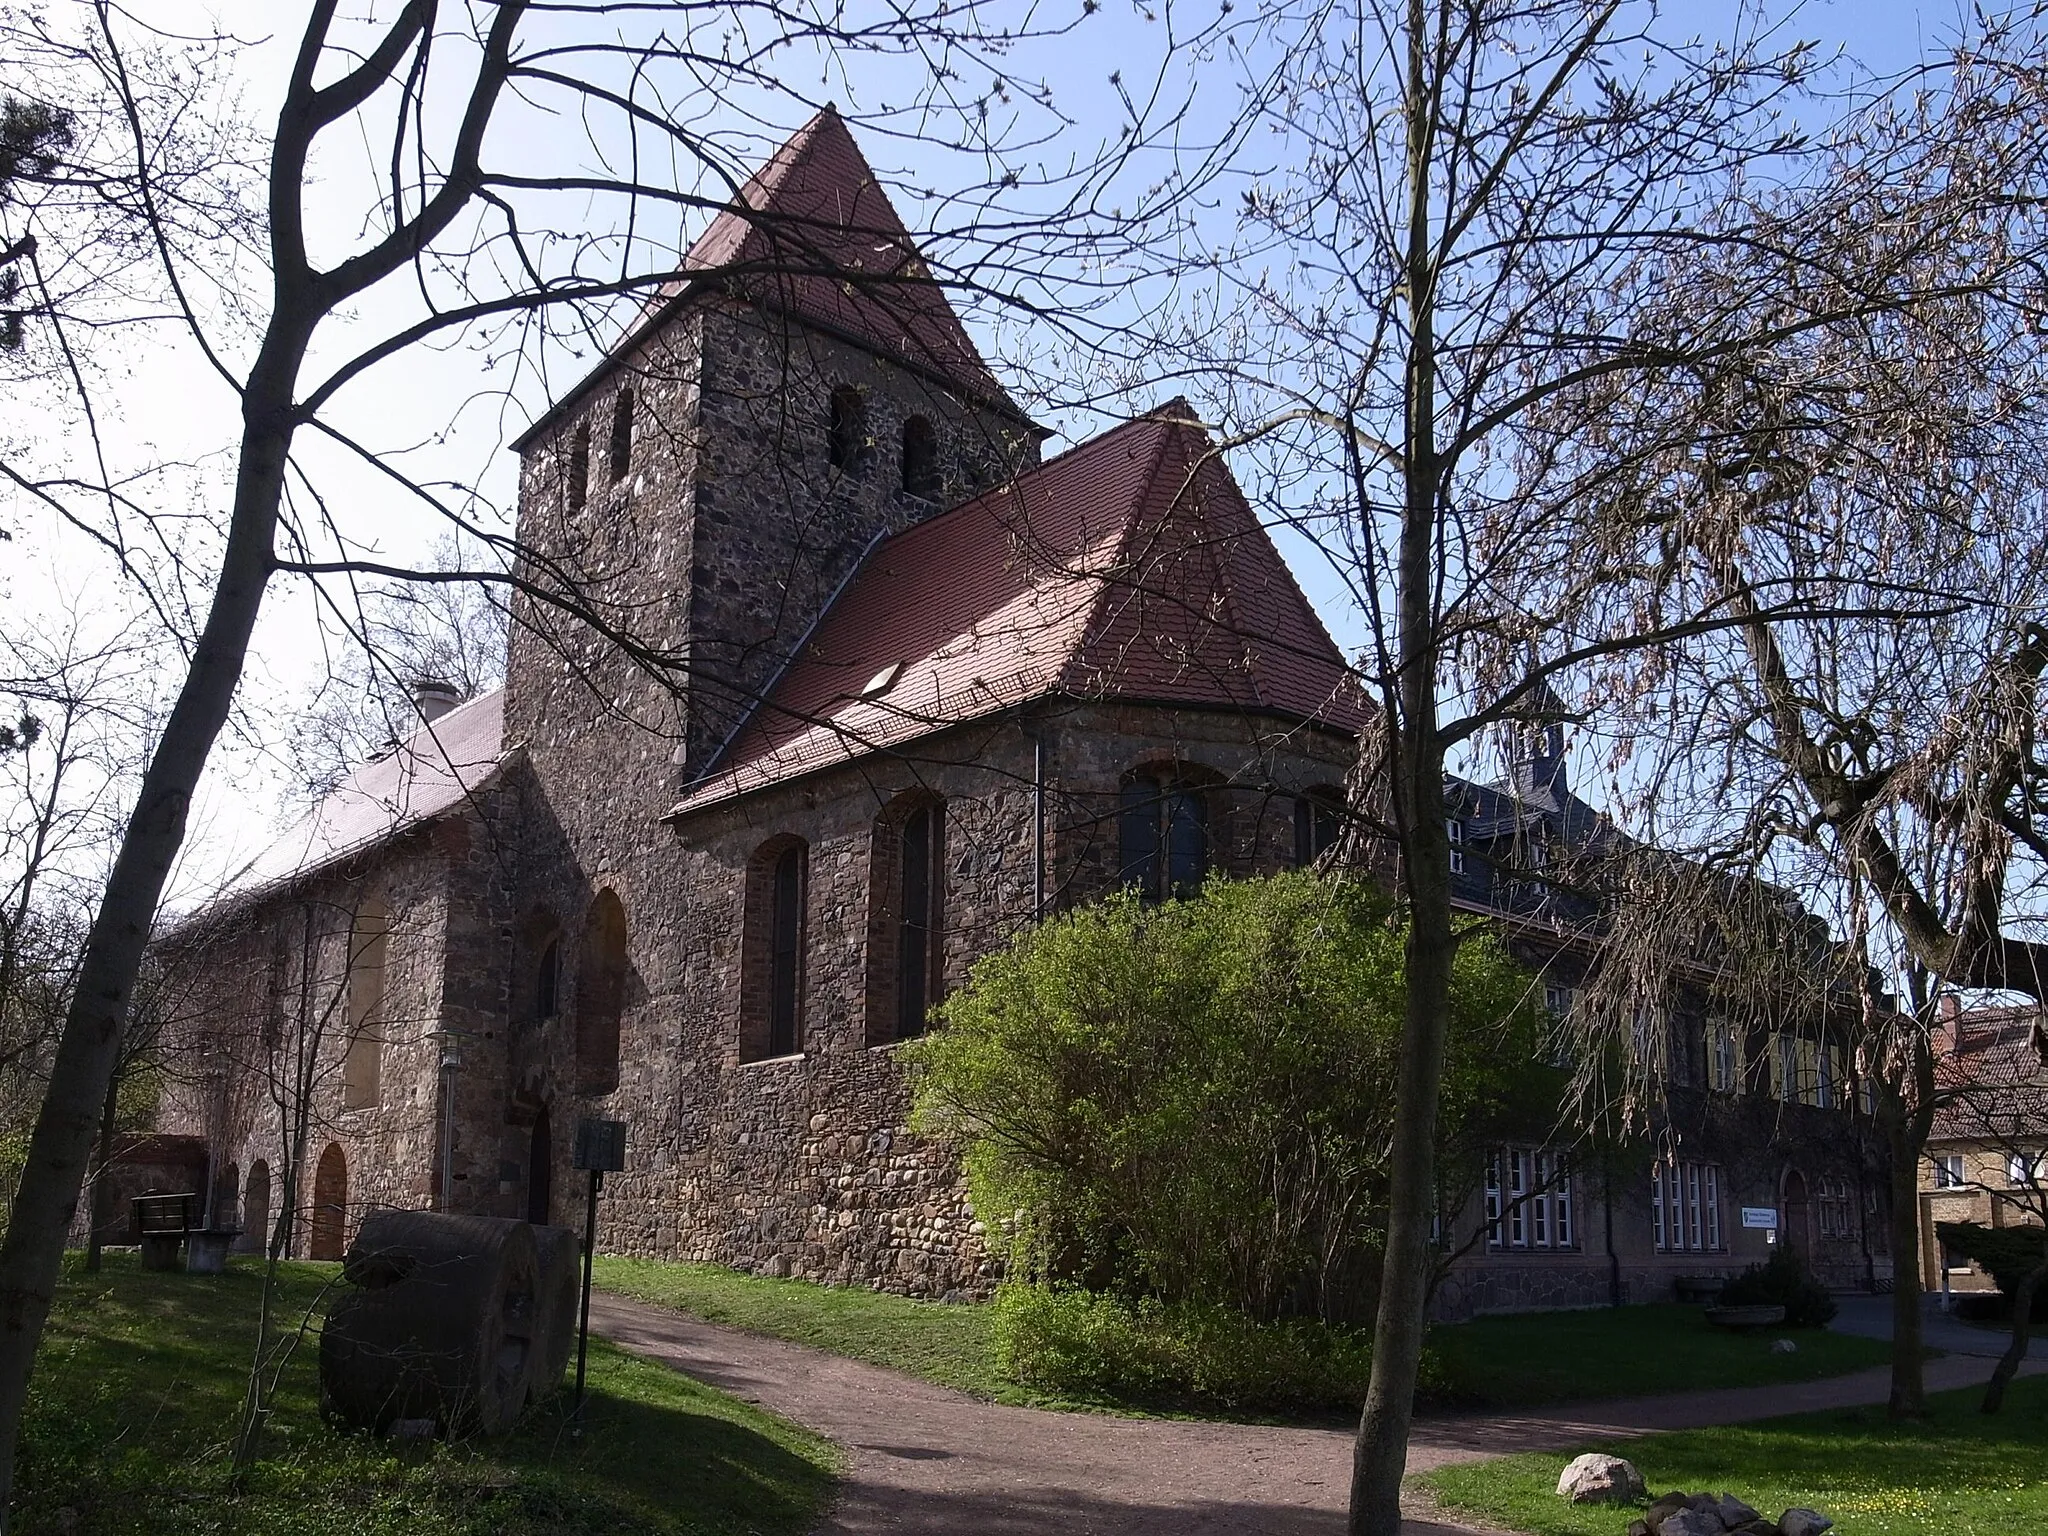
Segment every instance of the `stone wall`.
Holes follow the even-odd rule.
[[[307,1131],[294,1252],[305,1253],[314,1166],[331,1145],[346,1168],[347,1230],[370,1208],[425,1208],[439,1201],[440,1059],[449,1021],[477,1035],[480,1049],[498,1049],[490,992],[505,966],[489,961],[499,923],[488,914],[489,902],[462,888],[479,844],[477,817],[467,816],[397,840],[360,863],[331,871],[259,904],[234,907],[175,939],[166,950],[176,1013],[167,1031],[171,1056],[183,1069],[173,1074],[158,1121],[165,1131],[203,1136],[213,1151],[217,1181],[231,1170],[243,1206],[259,1163],[269,1182],[268,1208],[273,1217],[282,1204],[288,1128],[303,1113]],[[368,898],[382,900],[391,924],[375,1033],[378,1089],[373,1102],[352,1104],[344,1086],[348,1040],[350,935],[354,915]]]

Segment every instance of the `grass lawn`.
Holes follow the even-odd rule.
[[[1432,1330],[1431,1341],[1441,1360],[1444,1398],[1460,1406],[1516,1407],[1642,1392],[1645,1362],[1656,1362],[1656,1379],[1670,1390],[1785,1383],[1842,1374],[1887,1361],[1886,1344],[1816,1331],[1797,1332],[1798,1353],[1774,1356],[1768,1348],[1774,1335],[1734,1335],[1709,1328],[1698,1308],[1666,1305],[1492,1318]],[[1064,1400],[1050,1397],[1003,1378],[992,1361],[989,1315],[985,1307],[916,1301],[863,1289],[826,1287],[795,1280],[761,1278],[710,1265],[599,1258],[596,1281],[608,1289],[726,1324],[890,1367],[994,1401],[1029,1405],[1144,1411],[1145,1403]]]
[[[110,1253],[101,1275],[85,1275],[73,1254],[68,1260],[33,1382],[18,1469],[17,1531],[75,1533],[248,1533],[257,1536],[788,1536],[807,1531],[831,1486],[840,1458],[832,1445],[770,1414],[592,1340],[588,1424],[581,1436],[568,1433],[561,1400],[535,1408],[517,1432],[498,1441],[397,1450],[367,1436],[336,1433],[322,1424],[317,1407],[317,1338],[310,1330],[283,1373],[261,1460],[239,1495],[229,1491],[228,1454],[247,1370],[260,1287],[259,1267],[241,1259],[221,1278],[143,1272],[134,1256]],[[283,1295],[292,1318],[316,1311],[338,1265],[287,1265]]]
[[[1792,1383],[1845,1374],[1889,1362],[1889,1343],[1815,1330],[1782,1330],[1737,1335],[1709,1327],[1700,1308],[1669,1303],[1619,1308],[1488,1317],[1431,1330],[1453,1401],[1466,1407],[1521,1408],[1564,1401],[1643,1395],[1652,1390],[1692,1390]],[[1799,1347],[1794,1354],[1772,1354],[1770,1345],[1779,1337],[1791,1337]]]
[[[2003,1413],[1988,1418],[1979,1413],[1980,1389],[1937,1395],[1929,1421],[1894,1425],[1877,1409],[1831,1411],[1735,1427],[1665,1434],[1603,1447],[1635,1461],[1653,1491],[1732,1491],[1772,1518],[1791,1505],[1809,1505],[1834,1518],[1841,1536],[2037,1536],[2048,1527],[2048,1378],[2024,1378],[2012,1384]],[[1438,1470],[1420,1480],[1446,1507],[1537,1536],[1621,1536],[1636,1510],[1570,1505],[1555,1496],[1555,1482],[1569,1455],[1528,1455]]]

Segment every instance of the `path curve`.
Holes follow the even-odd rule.
[[[850,1465],[818,1536],[1177,1536],[1342,1536],[1352,1440],[1348,1431],[1129,1418],[995,1405],[885,1368],[701,1321],[668,1309],[600,1292],[590,1298],[592,1328],[613,1342],[795,1421],[843,1445]],[[1884,1401],[1889,1377],[1882,1369],[1789,1387],[1746,1388],[1578,1405],[1558,1412],[1418,1419],[1411,1439],[1408,1472],[1523,1451],[1574,1449],[1599,1440]],[[1928,1362],[1927,1389],[1937,1391],[1984,1381],[1991,1361],[1946,1358]],[[1461,1527],[1412,1518],[1405,1536],[1455,1536]]]

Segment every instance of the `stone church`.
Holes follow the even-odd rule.
[[[191,1050],[161,1128],[205,1140],[214,1215],[257,1234],[275,1222],[287,1159],[300,1169],[298,1252],[336,1256],[364,1209],[394,1205],[577,1221],[584,1197],[569,1168],[572,1128],[585,1115],[627,1123],[628,1169],[606,1182],[601,1247],[942,1296],[984,1289],[990,1269],[952,1151],[913,1136],[897,1049],[974,961],[1041,915],[1128,879],[1163,897],[1217,870],[1250,875],[1312,857],[1333,835],[1362,710],[1339,653],[1188,408],[1175,401],[1056,456],[983,362],[838,116],[827,109],[783,147],[694,245],[682,274],[581,384],[520,439],[522,577],[563,601],[517,600],[504,690],[463,703],[423,688],[418,732],[354,775],[166,940]]]
[[[519,440],[521,581],[503,690],[465,702],[423,685],[416,731],[346,781],[163,942],[180,1064],[154,1144],[203,1167],[208,1214],[259,1247],[292,1192],[295,1253],[337,1258],[364,1211],[387,1205],[579,1222],[570,1137],[583,1116],[627,1124],[627,1169],[606,1181],[601,1248],[942,1297],[984,1294],[995,1276],[952,1149],[914,1136],[899,1049],[973,962],[1042,916],[1126,882],[1162,899],[1217,871],[1250,876],[1312,859],[1336,837],[1366,709],[1341,656],[1186,403],[1173,401],[1057,455],[986,366],[840,119],[827,109],[784,145],[695,243],[679,275],[580,384]],[[1840,1047],[1823,1020],[1737,1032],[1696,997],[1662,1011],[1682,1150],[1599,1181],[1549,1145],[1499,1148],[1458,1229],[1479,1234],[1438,1293],[1444,1313],[1662,1298],[1758,1259],[1781,1228],[1843,1280],[1871,1270],[1880,1178],[1859,1159]],[[1569,789],[1554,728],[1495,786],[1447,784],[1459,905],[1495,919],[1543,972],[1547,1002],[1569,1012],[1579,933],[1596,920],[1547,878],[1549,853],[1598,848],[1607,824]]]

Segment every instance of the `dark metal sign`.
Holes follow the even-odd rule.
[[[627,1124],[621,1121],[585,1118],[579,1121],[574,1141],[573,1168],[601,1172],[623,1171]]]

